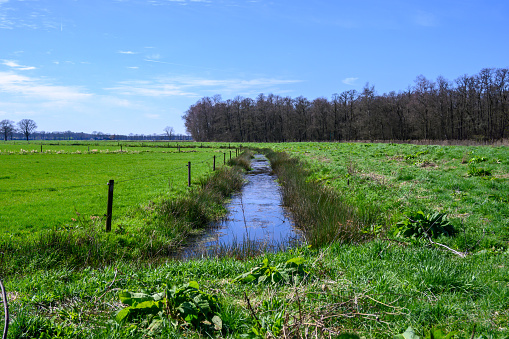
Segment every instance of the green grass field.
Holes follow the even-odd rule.
[[[504,146],[495,147],[485,146],[421,146],[406,144],[332,143],[287,143],[269,145],[273,149],[287,152],[303,161],[312,172],[311,179],[333,188],[337,192],[351,205],[361,209],[368,206],[378,211],[380,224],[391,225],[420,210],[426,213],[444,212],[461,234],[454,238],[446,240],[458,248],[468,248],[481,239],[481,247],[486,248],[507,246],[509,239],[509,149]]]
[[[139,144],[124,145],[122,152],[117,143],[71,145],[70,141],[59,145],[43,145],[43,153],[40,152],[40,144],[1,144],[0,158],[0,231],[14,233],[26,231],[31,232],[43,229],[73,225],[78,217],[102,217],[106,212],[108,188],[107,184],[110,179],[115,180],[114,191],[114,222],[120,219],[132,208],[163,196],[179,195],[187,189],[187,163],[191,162],[193,182],[212,171],[213,158],[215,154],[217,167],[222,166],[225,151],[229,160],[229,151],[217,143],[206,148],[190,148],[188,143],[178,151],[174,142],[171,148],[149,146],[166,146],[167,144],[146,144],[142,148]]]
[[[337,224],[336,234],[344,231],[345,224],[361,223],[353,232],[360,232],[366,237],[348,238],[325,236],[322,245],[304,246],[275,254],[243,255],[233,251],[230,257],[195,259],[182,262],[157,255],[159,246],[151,253],[152,242],[172,241],[173,215],[199,219],[201,206],[217,199],[187,188],[186,167],[177,182],[169,185],[170,164],[183,167],[189,161],[205,161],[198,176],[210,175],[211,156],[228,152],[227,144],[204,143],[203,147],[185,148],[179,154],[175,148],[129,146],[126,153],[117,152],[118,144],[94,146],[99,151],[88,154],[88,145],[68,145],[69,151],[39,154],[40,146],[30,144],[37,152],[20,154],[18,145],[7,145],[0,155],[1,216],[10,201],[26,204],[11,210],[10,218],[19,222],[18,234],[57,225],[72,225],[76,205],[86,217],[104,214],[108,179],[118,180],[115,190],[116,227],[128,223],[131,210],[137,210],[137,218],[151,217],[146,223],[140,220],[126,232],[105,233],[85,227],[73,233],[67,230],[50,233],[54,238],[35,239],[27,252],[19,243],[24,237],[0,239],[0,260],[9,259],[8,275],[1,277],[6,284],[13,320],[9,338],[131,338],[135,337],[178,338],[417,338],[407,332],[405,336],[395,337],[411,327],[420,338],[501,338],[509,339],[509,152],[506,147],[444,146],[418,146],[406,144],[308,143],[252,144],[248,146],[287,152],[300,161],[286,164],[306,171],[302,180],[315,190],[331,194],[317,197],[336,197],[332,200],[358,219]],[[430,243],[425,236],[405,237],[397,234],[397,223],[415,215],[417,211],[445,213],[457,232],[433,238],[450,249]],[[196,280],[202,295],[175,307],[180,300],[167,291],[164,307],[148,297]],[[222,319],[222,330],[211,329],[210,320],[190,324],[194,316],[203,317],[194,302],[202,302],[207,295],[219,306],[214,314]],[[132,305],[139,314],[117,322],[119,312],[128,306],[120,302],[120,292],[145,293],[144,297]],[[110,247],[104,255],[124,254],[126,259],[104,260],[98,250],[97,265],[83,265],[93,247]],[[235,278],[262,265],[265,258],[268,265],[261,280],[243,283]],[[324,208],[328,201],[310,201],[321,221],[340,206]],[[27,198],[31,193],[35,210],[45,224],[35,223],[32,229],[27,228],[32,217],[23,211],[32,207]],[[26,186],[23,182],[48,172],[40,187]],[[212,186],[197,178],[194,187],[221,187],[219,183],[232,181],[229,176]],[[302,265],[298,269],[284,262],[296,257]],[[154,209],[139,209],[155,199]],[[75,192],[91,192],[82,200]],[[72,147],[82,147],[81,154],[70,151]],[[97,205],[89,201],[97,190]],[[103,164],[109,161],[116,164],[105,170]],[[143,186],[152,179],[154,190]],[[71,179],[73,188],[49,190],[68,186]],[[62,243],[70,248],[58,252]],[[7,258],[10,252],[21,258]],[[465,252],[462,257],[450,250]],[[22,173],[27,163],[31,169]],[[92,236],[100,240],[87,242]],[[46,194],[55,194],[49,201]],[[286,185],[281,175],[280,184]]]

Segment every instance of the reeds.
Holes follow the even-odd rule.
[[[360,242],[371,237],[369,230],[380,221],[378,211],[374,208],[361,208],[347,204],[336,191],[308,179],[310,173],[298,160],[285,153],[277,153],[266,149],[266,154],[270,161],[274,171],[278,176],[282,188],[284,205],[290,209],[298,227],[303,231],[307,242],[313,246],[321,246],[335,241],[347,243]]]

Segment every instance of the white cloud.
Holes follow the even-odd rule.
[[[60,86],[47,83],[39,79],[22,76],[12,72],[0,72],[0,91],[14,95],[36,99],[54,101],[72,101],[85,99],[93,96],[89,93],[85,93],[78,88],[66,86]]]
[[[302,82],[301,80],[290,80],[269,78],[241,79],[208,79],[188,77],[175,77],[171,78],[161,78],[150,81],[127,81],[121,82],[115,87],[108,88],[106,89],[124,95],[140,96],[159,97],[176,96],[197,97],[209,94],[211,92],[215,93],[230,94],[238,94],[268,92],[272,91],[279,92],[283,92],[277,87]]]
[[[139,67],[137,66],[130,66],[126,68],[133,69],[139,69]]]
[[[342,84],[343,83],[347,85],[355,85],[355,81],[359,79],[356,77],[348,77],[350,78],[346,78],[342,80]]]
[[[2,63],[4,65],[15,69],[18,70],[24,71],[25,70],[31,70],[36,69],[36,67],[19,65],[16,61],[10,60],[3,60]]]
[[[147,56],[145,61],[147,61],[158,62],[158,61],[161,57],[161,55],[159,54],[155,53]]]
[[[117,52],[121,54],[126,54],[130,55],[137,54],[136,52],[130,51],[124,51],[121,50]]]

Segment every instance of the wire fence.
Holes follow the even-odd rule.
[[[0,193],[6,194],[8,196],[13,193],[35,192],[44,191],[59,192],[61,191],[76,190],[93,187],[103,187],[108,184],[108,190],[107,213],[103,215],[106,217],[107,231],[111,230],[112,210],[113,190],[114,184],[118,189],[118,184],[123,184],[136,181],[141,181],[159,177],[170,178],[164,182],[169,184],[171,188],[172,184],[172,179],[175,174],[185,169],[187,170],[187,186],[191,187],[192,179],[191,165],[193,169],[200,165],[208,163],[211,164],[212,171],[216,171],[216,160],[226,166],[227,158],[232,159],[232,151],[229,152],[229,157],[227,156],[228,152],[222,152],[218,154],[211,155],[210,159],[200,160],[204,158],[202,153],[199,161],[194,161],[191,159],[185,159],[187,163],[185,164],[180,164],[156,173],[146,175],[130,177],[131,178],[110,179],[106,182],[94,183],[79,185],[74,185],[55,187],[43,187],[16,189],[6,189],[0,190]],[[240,150],[236,148],[233,152],[235,156],[239,156]],[[81,195],[79,193],[73,193],[75,197]],[[123,193],[126,193],[124,189]]]

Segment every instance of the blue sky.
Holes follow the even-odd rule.
[[[420,73],[432,81],[440,75],[451,81],[465,74],[475,74],[485,67],[509,67],[509,0],[376,1],[220,0],[0,0],[0,119],[20,120],[27,117],[37,122],[38,130],[138,134],[162,134],[164,126],[172,126],[177,133],[186,133],[181,115],[200,98],[220,94],[224,100],[238,95],[255,98],[259,93],[296,97],[301,95],[311,100],[352,89],[361,90],[368,81],[379,94],[407,89]]]

